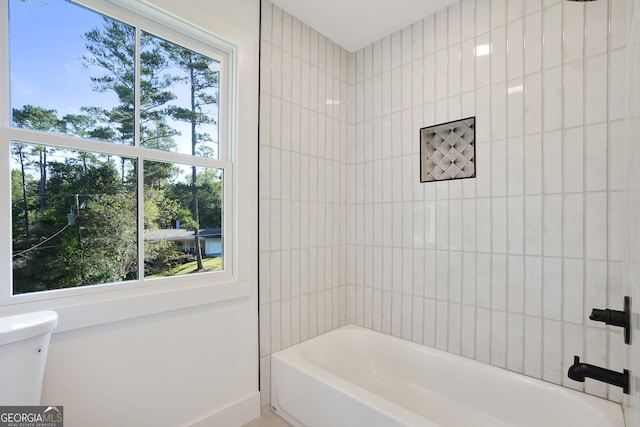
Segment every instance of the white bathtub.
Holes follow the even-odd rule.
[[[620,405],[559,386],[373,331],[349,325],[273,354],[271,360],[272,408],[283,418],[295,426],[346,427],[440,426],[457,427],[509,426],[518,427],[624,427],[624,421]]]

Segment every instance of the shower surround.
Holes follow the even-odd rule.
[[[621,400],[621,390],[596,382],[576,383],[565,376],[575,354],[587,362],[619,371],[627,366],[622,333],[587,320],[592,307],[622,308],[625,58],[626,6],[624,1],[568,2],[557,0],[464,0],[352,54],[270,3],[262,0],[260,138],[260,313],[262,405],[270,403],[270,354],[350,322],[612,400]],[[419,183],[419,128],[476,115],[476,178],[449,182]]]

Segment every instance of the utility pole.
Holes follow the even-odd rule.
[[[79,218],[80,216],[79,194],[74,194],[75,206],[75,223],[77,235],[78,246],[79,250],[81,246],[81,231]]]

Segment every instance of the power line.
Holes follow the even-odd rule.
[[[12,256],[15,257],[20,256],[28,252],[37,248],[50,240],[54,238],[65,230],[70,226],[67,224],[60,230],[50,237],[39,243],[25,250],[15,254]]]

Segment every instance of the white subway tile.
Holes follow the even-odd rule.
[[[461,0],[461,12],[460,10],[461,18],[461,37],[464,42],[475,35],[475,4],[474,0]]]
[[[507,134],[510,138],[522,136],[524,132],[524,87],[522,78],[518,78],[508,82],[507,89]]]
[[[583,300],[585,284],[584,281],[584,263],[582,259],[565,259],[564,263],[563,316],[564,321],[582,325],[586,319],[582,304],[575,303]]]
[[[608,256],[609,260],[620,261],[624,260],[626,235],[628,234],[627,219],[628,213],[627,209],[625,193],[620,191],[609,192],[609,228],[608,232],[609,242],[609,252]]]
[[[490,0],[476,0],[476,19],[475,23],[476,29],[476,35],[481,34],[489,30],[491,9],[490,6]]]
[[[436,298],[439,300],[448,300],[449,296],[449,259],[447,251],[436,251],[436,260],[437,264],[436,271]]]
[[[476,171],[476,193],[477,197],[489,197],[491,194],[491,175],[492,171],[491,166],[491,143],[477,143],[475,148],[476,150],[476,160],[479,170]]]
[[[525,240],[525,253],[529,255],[542,255],[543,225],[542,196],[527,196],[525,199],[525,206],[524,210],[525,214],[524,226]]]
[[[491,54],[482,54],[484,50],[491,47],[491,41],[489,33],[487,33],[476,36],[475,47],[476,56],[475,54],[476,88],[482,88],[490,85],[491,78]]]
[[[525,287],[524,276],[525,270],[524,257],[519,255],[510,255],[508,258],[508,274],[507,278],[508,290],[507,288],[508,298],[507,308],[510,313],[524,314],[524,307]]]
[[[525,150],[524,154],[525,162],[524,164],[525,194],[540,194],[542,191],[542,140],[540,135],[532,135],[526,137],[524,146]]]
[[[476,310],[476,354],[475,359],[485,363],[491,363],[491,311],[488,309],[478,307]]]
[[[507,231],[508,227],[507,210],[507,205],[506,198],[500,197],[502,198],[492,198],[492,209],[491,207],[492,224],[491,228],[492,234],[492,252],[501,254],[507,252]]]
[[[620,49],[611,52],[610,55],[609,76],[608,76],[610,84],[609,91],[609,120],[624,119],[625,115],[625,99],[627,83],[626,74],[626,49]]]
[[[542,378],[542,363],[543,345],[542,319],[535,317],[527,317],[525,319],[524,346],[524,373],[529,376],[536,378]],[[527,4],[530,2],[527,0]]]
[[[423,44],[425,55],[431,54],[435,53],[435,35],[436,31],[435,22],[435,15],[431,15],[423,19]]]
[[[462,305],[461,336],[461,354],[466,357],[470,358],[474,358],[475,354],[475,308],[470,305]]]
[[[402,292],[405,294],[414,294],[413,285],[413,249],[406,248],[402,250],[402,276],[401,280],[402,288]]]
[[[524,197],[510,197],[509,196],[507,206],[508,232],[507,249],[509,253],[516,254],[524,254],[524,220],[525,216],[524,207]]]
[[[491,64],[491,83],[494,84],[503,83],[506,79],[506,66],[507,62],[506,53],[506,31],[504,26],[494,28],[491,32],[491,52],[490,56]],[[492,7],[493,9],[493,2]]]
[[[461,32],[461,6],[459,2],[457,2],[448,7],[448,42],[449,46],[460,42]]]
[[[580,192],[584,191],[584,128],[578,127],[576,128],[566,129],[564,135],[564,142],[563,163],[562,168],[564,189],[565,193]]]
[[[469,39],[464,41],[461,46],[460,54],[461,56],[460,72],[461,78],[461,89],[464,94],[475,89],[475,76],[476,72],[475,63],[475,43],[473,39]]]
[[[491,0],[491,27],[493,28],[504,25],[506,21],[506,6],[507,0]]]
[[[448,318],[447,322],[448,336],[448,340],[447,351],[454,354],[461,354],[461,304],[450,303],[448,306]]]
[[[603,122],[607,119],[607,108],[608,104],[607,99],[607,54],[602,54],[587,59],[585,70],[585,118],[587,124]]]
[[[488,87],[476,90],[476,103],[477,107],[476,118],[476,123],[481,124],[475,128],[476,136],[476,149],[479,149],[479,144],[490,141],[491,131],[490,125],[491,121],[490,108],[491,108],[490,93],[490,88]],[[490,171],[490,167],[485,166],[486,172]],[[484,164],[478,163],[482,166]],[[483,123],[486,126],[482,126]]]
[[[424,332],[423,328],[424,324],[424,298],[417,296],[412,296],[412,307],[411,314],[412,312],[411,327],[411,335],[410,339],[414,342],[421,343],[423,342]]]
[[[606,52],[608,43],[609,23],[608,16],[609,2],[603,2],[599,4],[594,2],[593,7],[585,8],[586,20],[585,24],[586,28],[585,32],[586,36],[586,57],[592,57]]]
[[[525,21],[525,74],[527,75],[538,72],[542,69],[542,42],[543,38],[542,29],[542,16],[540,12],[536,12],[526,16]],[[535,0],[528,0],[524,3],[529,7],[530,3],[535,3]]]
[[[425,251],[421,249],[413,249],[413,263],[412,261],[413,268],[412,274],[413,280],[413,295],[423,297],[425,294],[425,283],[426,279],[424,258],[425,256]]]
[[[448,52],[448,96],[453,97],[461,93],[461,48],[460,44],[456,44],[449,47]],[[457,117],[452,114],[452,117]]]
[[[448,212],[449,216],[449,248],[455,251],[462,250],[462,240],[463,220],[464,216],[462,208],[462,200],[449,200],[449,208]]]
[[[607,157],[608,145],[602,141],[607,141],[607,124],[598,124],[592,125],[586,127],[585,148],[585,190],[590,191],[606,190],[608,173],[607,166]]]
[[[476,203],[475,199],[464,199],[462,202],[462,225],[463,247],[464,251],[476,251]]]
[[[627,9],[624,2],[610,2],[609,28],[610,48],[613,50],[619,48],[624,47],[626,43],[627,17]]]
[[[282,347],[281,332],[281,306],[280,302],[275,302],[270,304],[270,333],[271,349],[271,353],[278,351],[284,347]]]
[[[609,131],[609,177],[609,190],[620,190],[624,189],[625,184],[625,173],[626,151],[624,147],[625,145],[625,121],[620,120],[610,122]]]
[[[563,172],[562,166],[563,162],[562,155],[563,151],[562,140],[562,135],[560,131],[548,132],[543,135],[543,191],[546,193],[561,193],[563,188],[562,184]]]
[[[492,310],[496,310],[507,311],[507,295],[508,291],[507,286],[507,256],[495,254],[492,256],[491,271],[491,306]]]
[[[441,250],[445,250],[449,249],[449,237],[448,233],[449,223],[449,210],[448,201],[444,200],[445,201],[436,201],[436,218],[437,248]]]
[[[562,320],[562,263],[561,259],[555,258],[544,258],[543,267],[543,315],[545,319]]]
[[[506,368],[507,366],[507,317],[506,312],[493,310],[491,317],[491,364],[499,367]]]
[[[506,368],[516,372],[524,372],[524,316],[510,313],[507,318],[507,339]]]
[[[448,337],[449,319],[448,312],[449,306],[448,302],[438,300],[436,303],[436,322],[435,326],[436,338],[435,348],[446,351],[448,350]]]
[[[545,69],[558,66],[561,64],[562,60],[562,5],[559,3],[545,9],[543,17],[543,64]]]
[[[582,258],[584,254],[584,200],[583,194],[567,194],[564,196],[563,223],[564,257]]]
[[[476,205],[477,225],[476,243],[478,252],[491,252],[491,242],[492,232],[491,227],[492,223],[491,216],[491,199],[485,198],[477,199]]]
[[[477,254],[473,252],[463,252],[462,265],[462,304],[475,305],[476,301],[476,283],[477,279],[476,262]]]
[[[436,343],[436,302],[434,299],[424,298],[424,303],[423,342],[426,346],[435,347]]]
[[[525,134],[529,135],[541,133],[542,129],[542,78],[541,73],[536,73],[527,76],[525,79],[524,92],[524,108],[525,130]]]
[[[543,75],[543,97],[544,103],[543,108],[544,132],[560,129],[562,125],[562,67],[545,68]]]
[[[545,195],[543,201],[543,247],[545,256],[562,256],[562,232],[563,204],[561,195]]]
[[[507,44],[507,53],[506,57],[507,63],[507,76],[509,79],[520,78],[524,75],[524,36],[523,19],[518,19],[509,23],[507,27],[507,36],[506,40]],[[511,13],[512,5],[518,3],[511,0],[509,3],[509,13]]]
[[[507,89],[505,83],[496,83],[491,88],[491,137],[493,141],[506,138],[507,129],[506,119],[507,115]]]
[[[448,269],[448,298],[449,302],[462,303],[462,279],[463,281],[462,272],[462,252],[452,251],[449,252]]]
[[[543,357],[543,373],[542,378],[547,381],[557,384],[561,384],[564,373],[562,370],[562,327],[559,321],[545,319],[543,325],[543,344],[544,348]]]
[[[496,141],[495,139],[490,143],[491,151],[491,163],[492,167],[491,172],[491,195],[494,197],[506,196],[507,192],[507,144],[505,140]]]
[[[435,13],[435,45],[436,51],[442,50],[447,48],[448,44],[448,12],[447,8],[444,8]]]
[[[563,54],[565,64],[573,61],[582,60],[584,53],[584,27],[585,29],[584,15],[585,5],[575,2],[563,2],[564,37]]]
[[[480,307],[490,308],[491,304],[491,255],[489,254],[477,253],[477,270],[476,301],[476,305]]]
[[[542,316],[542,290],[543,286],[542,271],[542,259],[538,257],[533,257],[529,256],[525,258],[525,314],[532,316]]]

